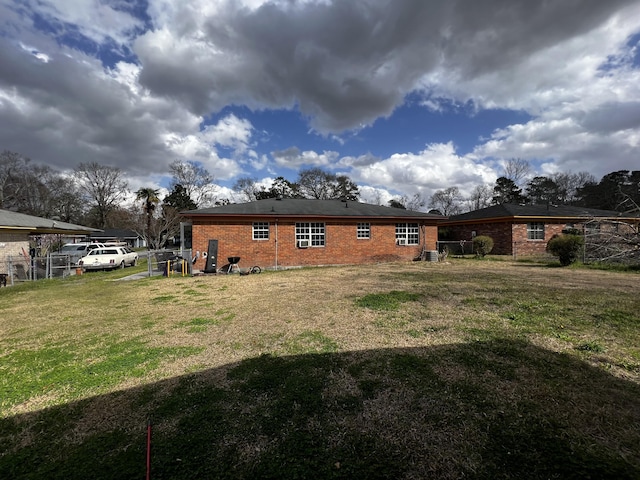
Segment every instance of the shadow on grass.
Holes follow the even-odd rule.
[[[568,355],[553,353],[524,342],[503,340],[417,349],[395,349],[283,357],[263,356],[226,366],[37,412],[0,420],[0,479],[142,479],[145,474],[147,420],[153,422],[151,475],[152,479],[434,478],[640,478],[640,386],[611,376]]]

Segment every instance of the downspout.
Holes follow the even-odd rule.
[[[277,272],[278,268],[278,219],[276,219],[275,222],[275,269]]]

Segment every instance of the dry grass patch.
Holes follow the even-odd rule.
[[[103,282],[109,276],[84,276],[82,281],[0,291],[3,317],[0,326],[1,409],[0,444],[0,477],[26,475],[26,457],[36,454],[42,461],[28,478],[87,478],[113,478],[115,465],[121,477],[140,477],[144,472],[144,429],[149,418],[154,421],[154,469],[161,478],[559,478],[632,478],[640,476],[640,386],[640,302],[637,296],[637,274],[552,268],[541,265],[454,260],[446,264],[420,262],[352,267],[304,269],[248,275],[155,278],[132,282]],[[83,299],[78,302],[62,301],[62,293]]]

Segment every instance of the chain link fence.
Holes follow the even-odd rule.
[[[448,255],[454,256],[463,256],[469,254],[473,254],[473,246],[472,241],[463,240],[459,241],[437,241],[437,249],[439,253],[448,252]]]
[[[151,250],[139,253],[140,257],[146,256],[147,260],[148,273],[148,277],[162,275],[166,276],[177,275],[187,276],[193,273],[192,264],[193,266],[192,249],[180,250],[163,249],[161,250]]]
[[[0,271],[5,272],[7,284],[12,285],[21,282],[55,278],[63,278],[76,273],[75,261],[70,255],[52,254],[47,254],[49,255],[26,258],[22,255],[12,256],[7,256],[4,261],[0,262]]]
[[[77,266],[78,258],[72,255],[51,253],[45,256],[39,256],[28,258],[22,255],[8,256],[0,262],[0,273],[3,273],[7,285],[13,285],[24,282],[57,278],[65,278],[71,275],[78,275],[83,273],[81,267]],[[166,276],[177,275],[187,276],[193,274],[192,261],[192,250],[176,250],[165,249],[138,252],[139,260],[146,259],[148,277],[162,275]]]

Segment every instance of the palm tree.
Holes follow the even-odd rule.
[[[143,208],[147,216],[147,223],[146,234],[147,248],[150,249],[151,241],[151,225],[153,214],[157,205],[159,202],[159,190],[150,188],[141,188],[136,191],[136,200],[143,200]]]

